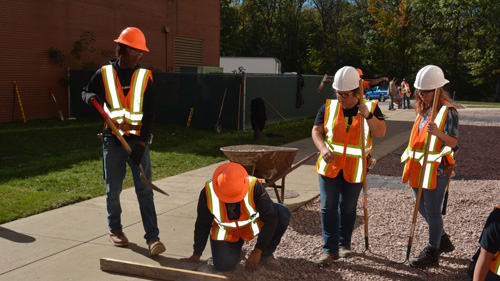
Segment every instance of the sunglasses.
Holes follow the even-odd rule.
[[[345,93],[343,93],[337,92],[337,95],[342,97],[345,98],[346,98],[353,94],[352,90],[351,92]]]

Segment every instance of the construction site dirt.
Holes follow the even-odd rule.
[[[406,255],[415,201],[409,187],[401,182],[403,166],[399,159],[406,146],[402,146],[378,161],[368,177],[369,250],[366,250],[365,240],[362,195],[359,199],[356,224],[352,239],[352,249],[355,254],[348,258],[341,258],[327,266],[320,267],[314,261],[322,252],[322,242],[319,196],[293,212],[290,225],[274,255],[283,265],[276,271],[261,266],[257,272],[251,273],[244,270],[245,256],[238,268],[224,275],[252,280],[471,280],[467,272],[472,257],[479,247],[478,240],[488,215],[500,201],[500,176],[495,158],[498,152],[498,141],[500,137],[500,110],[488,110],[460,112],[458,165],[450,184],[446,215],[443,216],[445,229],[456,249],[452,252],[441,254],[438,267],[432,267],[421,269],[410,267]],[[428,230],[427,225],[419,214],[417,221],[411,252],[411,257],[418,255],[427,244]],[[254,247],[254,243],[247,243],[244,247],[247,256]],[[214,273],[213,267],[203,265],[200,269]]]

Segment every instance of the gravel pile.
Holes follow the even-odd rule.
[[[352,240],[352,248],[356,255],[347,259],[340,259],[328,266],[320,267],[313,262],[322,251],[322,244],[319,197],[296,210],[292,215],[291,222],[274,256],[283,264],[279,270],[271,270],[260,266],[257,272],[251,273],[244,270],[244,259],[235,270],[224,274],[229,277],[251,280],[468,280],[467,269],[473,255],[478,248],[478,240],[486,219],[495,204],[500,204],[500,174],[496,160],[500,135],[500,110],[484,110],[482,111],[459,111],[460,117],[458,166],[455,170],[456,176],[451,180],[447,211],[444,220],[445,228],[456,248],[454,252],[442,254],[440,260],[440,266],[426,269],[418,269],[410,267],[406,258],[414,205],[414,201],[410,188],[400,183],[403,167],[400,163],[400,157],[406,146],[398,147],[394,152],[379,160],[368,177],[369,250],[365,249],[364,225],[362,192],[358,204],[358,216]],[[427,225],[419,214],[417,221],[410,257],[417,255],[427,244]],[[245,256],[249,255],[254,246],[254,241],[244,245]]]

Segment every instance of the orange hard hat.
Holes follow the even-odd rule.
[[[118,38],[113,41],[119,43],[120,43],[131,47],[136,49],[145,51],[149,52],[149,50],[146,46],[146,40],[144,35],[141,30],[135,27],[127,27],[127,28],[123,30]]]
[[[221,165],[216,169],[213,175],[212,182],[214,190],[218,198],[222,201],[226,203],[235,203],[241,201],[245,196],[248,192],[249,188],[249,179],[248,174],[244,167],[236,163],[230,162]]]
[[[356,69],[361,77],[362,75],[363,77],[363,73],[361,69],[359,68]]]

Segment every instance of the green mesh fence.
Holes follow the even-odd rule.
[[[316,116],[317,109],[325,102],[324,98],[333,98],[333,92],[330,84],[325,85],[322,92],[317,92],[317,87],[323,77],[318,75],[303,75],[304,85],[302,89],[302,98],[298,95],[299,89],[298,82],[300,76],[284,74],[275,75],[233,74],[205,74],[170,72],[153,72],[157,110],[156,122],[163,122],[183,125],[187,125],[188,120],[191,109],[193,110],[190,126],[203,129],[213,129],[218,120],[220,114],[220,124],[222,128],[233,129],[251,129],[251,119],[250,105],[252,100],[256,98],[264,98],[267,118],[266,124],[272,124]],[[99,117],[97,111],[91,109],[81,100],[81,90],[93,75],[95,71],[70,70],[70,111],[72,117]]]

